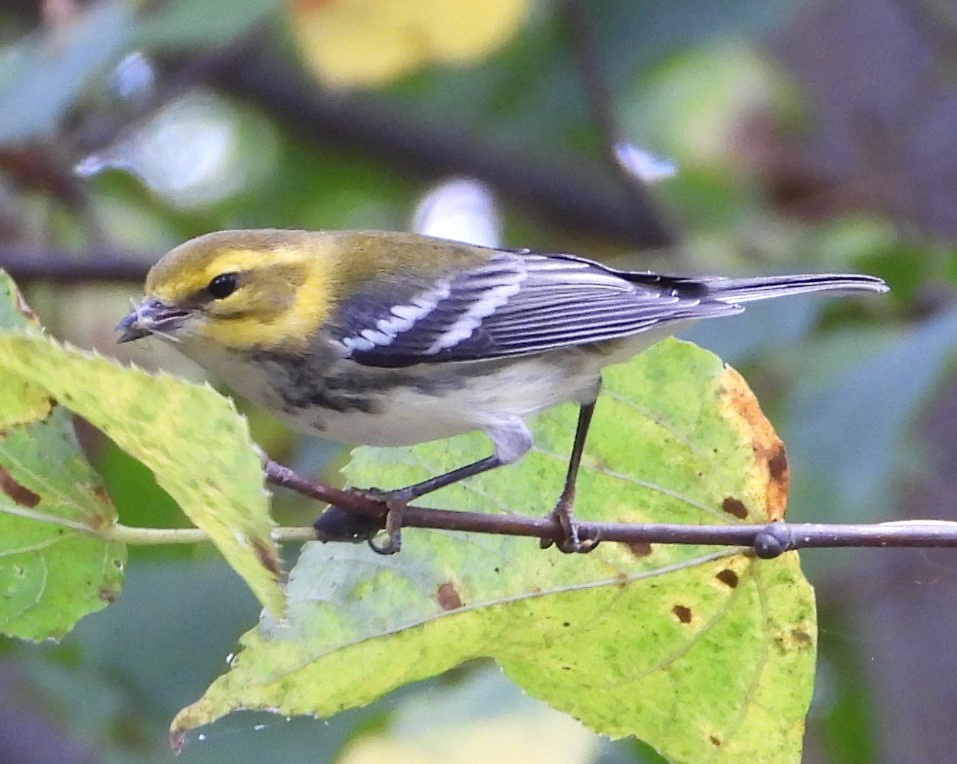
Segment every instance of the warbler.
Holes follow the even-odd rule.
[[[406,232],[267,230],[220,231],[201,236],[172,249],[150,269],[145,285],[145,297],[118,325],[121,343],[152,335],[170,342],[241,395],[265,408],[296,431],[345,443],[384,446],[415,444],[477,430],[486,433],[494,447],[492,455],[416,484],[380,494],[393,507],[482,472],[518,461],[534,444],[525,417],[564,402],[578,403],[579,417],[563,488],[551,516],[562,526],[562,551],[586,551],[594,540],[581,540],[572,514],[577,474],[604,367],[625,361],[694,320],[734,315],[751,301],[824,290],[884,292],[885,282],[872,276],[833,274],[744,278],[692,277],[617,270],[578,256],[481,247]],[[390,542],[376,550],[390,553],[399,547],[399,524],[392,524]]]

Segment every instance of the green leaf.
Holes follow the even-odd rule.
[[[4,379],[4,384],[0,385],[0,426],[7,427],[20,423],[26,423],[43,419],[48,415],[53,402],[44,390],[23,379],[13,377]],[[0,268],[0,329],[14,329],[28,331],[35,331],[40,329],[39,321],[25,302],[11,279]]]
[[[153,471],[160,486],[167,491],[196,525],[206,531],[232,567],[243,577],[263,605],[278,614],[282,610],[283,596],[278,584],[279,564],[260,461],[243,418],[236,413],[233,403],[206,386],[199,386],[161,374],[156,376],[135,368],[124,368],[114,361],[59,344],[38,332],[0,332],[0,388],[24,380],[93,424]]]
[[[693,546],[603,544],[587,556],[564,556],[526,539],[407,530],[402,553],[385,559],[353,545],[306,545],[288,584],[289,609],[282,622],[265,615],[259,627],[243,636],[243,650],[199,701],[179,713],[172,726],[174,739],[237,708],[272,709],[280,713],[326,715],[368,702],[401,685],[436,674],[474,657],[492,656],[523,689],[610,737],[637,734],[675,761],[799,761],[804,716],[811,696],[816,636],[813,596],[793,553],[765,562],[733,549]],[[710,523],[762,522],[783,517],[788,470],[783,448],[741,377],[711,354],[684,343],[669,340],[607,374],[579,484],[578,514],[586,519]],[[430,496],[433,505],[469,510],[543,514],[557,495],[574,426],[574,412],[566,407],[537,418],[535,451],[520,462]],[[348,472],[356,485],[406,484],[465,462],[489,447],[481,436],[469,436],[407,449],[357,449]]]
[[[81,617],[104,607],[118,596],[126,557],[125,545],[91,535],[89,531],[114,525],[116,514],[97,475],[86,461],[76,442],[69,413],[58,407],[40,420],[0,430],[0,631],[8,635],[36,641],[64,636]]]
[[[68,411],[55,407],[47,392],[27,381],[4,373],[0,382],[0,633],[32,640],[56,639],[65,635],[82,616],[107,606],[119,593],[126,554],[124,545],[90,535],[89,530],[112,527],[117,517],[100,480],[79,450]],[[11,281],[0,272],[0,328],[37,332],[38,323]]]

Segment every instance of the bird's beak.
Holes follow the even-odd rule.
[[[154,298],[148,298],[135,307],[129,315],[119,322],[115,328],[123,333],[118,339],[118,343],[123,343],[139,339],[155,333],[166,335],[170,335],[182,326],[185,318],[189,315],[188,311],[168,304]]]

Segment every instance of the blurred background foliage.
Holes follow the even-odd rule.
[[[117,348],[112,332],[150,263],[170,247],[201,232],[230,227],[389,228],[419,228],[455,237],[579,253],[631,267],[732,274],[822,270],[870,272],[885,277],[895,291],[882,299],[777,301],[686,334],[743,370],[787,444],[795,477],[789,516],[798,521],[866,522],[894,518],[957,518],[957,387],[951,370],[957,254],[957,10],[948,0],[581,0],[400,1],[377,0],[128,0],[14,0],[0,6],[0,265],[17,277],[50,332],[83,346],[198,378],[197,371],[159,345]],[[59,646],[0,642],[0,762],[158,762],[170,759],[164,731],[172,715],[220,673],[238,634],[256,622],[257,604],[210,549],[132,549],[125,592],[114,606],[85,620]],[[821,640],[818,686],[808,722],[806,762],[957,761],[957,664],[951,644],[957,625],[957,563],[948,551],[833,550],[801,553],[819,597]],[[183,762],[320,761],[655,762],[657,756],[632,740],[609,744],[523,696],[488,666],[474,666],[394,694],[368,708],[322,721],[237,714],[187,742]],[[126,524],[177,525],[184,521],[147,472],[80,422],[81,435]],[[343,457],[327,444],[296,439],[253,410],[255,436],[273,456],[330,478]],[[651,186],[631,159],[642,151],[674,162],[678,173]],[[284,525],[307,524],[316,510],[279,495],[275,514]]]

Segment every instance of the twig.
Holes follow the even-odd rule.
[[[151,546],[161,545],[205,543],[211,541],[209,534],[200,528],[145,528],[117,524],[105,529],[98,529],[93,532],[97,537],[130,545]],[[310,527],[280,527],[273,530],[270,534],[273,540],[280,543],[301,542],[315,539],[315,530]],[[80,529],[87,533],[92,532],[88,526]]]
[[[913,521],[870,524],[794,524],[783,522],[753,525],[640,524],[584,521],[579,523],[579,536],[584,539],[630,543],[657,543],[740,546],[750,548],[758,557],[771,558],[794,549],[845,547],[957,547],[957,522],[937,521]],[[403,526],[527,537],[560,541],[564,533],[557,522],[550,519],[513,515],[490,514],[409,506],[404,509]],[[308,479],[277,463],[269,461],[264,465],[267,481],[364,517],[376,518],[383,526],[386,512],[384,504],[359,494],[325,485]]]
[[[957,548],[957,521],[918,520],[863,524],[771,523],[767,524],[703,525],[652,523],[579,522],[579,538],[631,544],[671,544],[729,546],[752,550],[760,558],[771,559],[793,549],[855,547],[904,548]],[[491,514],[407,506],[402,515],[403,526],[443,530],[538,538],[559,541],[564,538],[564,532],[556,520],[508,514]],[[361,494],[328,486],[308,479],[269,459],[264,466],[267,481],[337,507],[360,518],[371,518],[373,527],[384,527],[386,506]],[[195,528],[152,529],[118,525],[107,528],[95,528],[79,523],[34,512],[7,508],[3,512],[62,526],[74,531],[129,544],[145,545],[199,543],[210,540],[206,532]],[[316,538],[314,529],[301,527],[275,528],[271,535],[277,542],[301,542]]]

